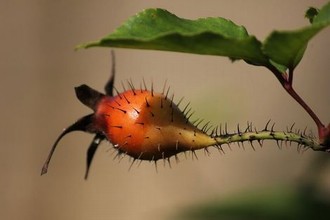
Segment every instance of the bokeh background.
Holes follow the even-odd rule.
[[[199,160],[186,159],[182,154],[178,164],[172,159],[172,169],[159,163],[157,173],[153,163],[143,162],[138,168],[135,164],[129,172],[130,159],[112,160],[115,154],[108,143],[103,143],[96,154],[89,179],[84,180],[86,150],[92,138],[90,134],[74,133],[64,138],[55,153],[47,175],[40,176],[41,167],[54,141],[63,128],[90,111],[75,98],[73,87],[85,83],[101,91],[110,71],[110,49],[101,48],[73,51],[77,44],[97,39],[111,32],[129,17],[146,8],[155,7],[165,8],[181,17],[192,19],[211,16],[221,16],[243,25],[253,34],[263,41],[272,29],[294,29],[308,24],[308,20],[303,17],[306,9],[310,6],[320,7],[328,1],[318,0],[265,1],[223,0],[197,1],[185,0],[149,1],[107,0],[87,1],[43,1],[5,0],[0,3],[1,50],[0,55],[0,95],[1,99],[0,154],[0,219],[23,219],[27,220],[46,219],[80,219],[173,219],[179,216],[195,216],[188,213],[218,202],[225,204],[231,198],[243,195],[256,195],[262,192],[277,194],[278,189],[296,189],[305,183],[311,183],[324,198],[329,199],[330,191],[330,169],[327,157],[322,157],[323,153],[312,152],[298,153],[295,145],[279,150],[274,142],[265,142],[264,146],[253,151],[248,145],[244,151],[234,144],[231,151],[224,146],[225,156],[214,149],[208,157],[202,151],[198,153]],[[203,118],[213,124],[228,123],[229,130],[233,131],[239,122],[242,128],[249,120],[261,129],[270,118],[276,123],[276,129],[283,130],[295,123],[296,128],[304,129],[307,125],[309,131],[316,133],[314,124],[305,111],[287,95],[273,75],[264,68],[249,66],[242,61],[231,63],[227,58],[168,52],[116,49],[117,61],[117,87],[121,87],[119,82],[131,79],[137,86],[144,78],[149,85],[153,81],[155,89],[161,90],[166,79],[177,100],[184,95],[186,102],[190,101],[197,117]],[[296,71],[294,84],[297,91],[315,111],[325,123],[330,122],[330,108],[329,83],[330,31],[328,27],[310,42],[305,56]],[[322,161],[321,166],[315,165],[315,161]]]

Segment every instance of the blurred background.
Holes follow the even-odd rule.
[[[86,150],[93,136],[83,133],[73,133],[62,140],[55,153],[47,175],[40,176],[41,167],[49,152],[50,148],[62,129],[90,111],[76,99],[73,88],[83,83],[101,91],[110,73],[110,49],[101,48],[73,51],[76,45],[102,37],[111,32],[129,17],[146,8],[157,7],[164,8],[182,17],[191,19],[222,16],[244,26],[261,41],[274,29],[294,29],[308,24],[308,20],[304,18],[304,12],[310,6],[322,7],[327,1],[318,0],[264,1],[225,0],[195,1],[189,0],[146,1],[110,0],[84,1],[41,1],[5,0],[0,3],[1,50],[0,55],[0,94],[1,98],[0,169],[0,219],[50,220],[61,219],[79,220],[92,219],[200,219],[235,219],[249,219],[252,215],[261,216],[290,217],[295,220],[296,214],[308,210],[312,217],[329,215],[330,181],[329,155],[311,151],[298,153],[295,145],[279,150],[274,142],[265,142],[263,148],[257,147],[255,152],[247,144],[244,150],[232,144],[232,151],[225,147],[225,156],[213,148],[210,156],[198,151],[198,161],[179,155],[180,161],[177,165],[172,158],[172,169],[159,163],[157,173],[153,163],[143,162],[139,167],[134,165],[129,172],[130,161],[127,157],[121,160],[113,159],[115,154],[109,143],[103,143],[95,155],[89,179],[84,181]],[[242,61],[231,63],[228,58],[167,52],[120,49],[116,49],[117,61],[117,87],[121,87],[119,82],[131,79],[138,86],[144,77],[149,86],[153,80],[155,89],[160,91],[166,79],[177,101],[184,95],[186,102],[190,101],[197,117],[210,121],[215,125],[228,122],[229,131],[234,131],[238,122],[243,127],[249,121],[261,130],[269,119],[276,123],[276,129],[283,130],[295,123],[295,127],[316,133],[315,125],[305,111],[287,95],[273,75],[264,68],[251,66]],[[315,111],[324,123],[330,123],[330,105],[329,86],[330,29],[328,28],[312,39],[301,63],[296,70],[294,84],[296,90]]]

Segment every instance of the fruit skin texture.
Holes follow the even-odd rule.
[[[102,132],[109,141],[121,152],[131,156],[135,159],[148,160],[155,160],[168,158],[181,152],[200,149],[216,144],[215,140],[192,124],[175,104],[166,96],[160,93],[144,90],[128,90],[113,97],[105,96],[98,103],[94,116],[94,122],[95,130]]]

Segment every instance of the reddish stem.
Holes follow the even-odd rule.
[[[283,86],[286,91],[302,106],[311,117],[313,119],[317,126],[320,132],[321,127],[322,128],[324,128],[324,126],[320,120],[317,116],[313,111],[304,101],[295,91],[290,83],[285,83]]]
[[[289,69],[289,83],[291,86],[292,88],[293,80],[293,69]]]
[[[325,127],[318,117],[314,112],[305,102],[295,91],[292,85],[293,79],[293,70],[291,69],[289,70],[289,74],[285,73],[282,73],[274,67],[270,65],[269,67],[268,65],[268,69],[272,71],[283,87],[289,94],[289,95],[297,101],[305,110],[311,117],[313,119],[317,126],[320,140],[324,140],[328,134],[329,133],[329,129]]]

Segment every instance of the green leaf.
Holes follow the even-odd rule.
[[[326,25],[327,23],[329,26],[330,20],[330,2],[328,2],[319,12],[317,16],[315,18],[313,22],[313,24],[322,24]]]
[[[98,46],[103,47],[113,47],[143,49],[162,50],[212,55],[227,56],[233,60],[242,59],[254,65],[268,65],[268,60],[264,55],[261,49],[261,42],[257,40],[254,36],[249,35],[243,26],[239,26],[228,20],[223,18],[203,18],[195,20],[191,20],[180,18],[165,10],[161,9],[146,9],[129,19],[112,33],[98,41],[92,42],[78,46],[78,48],[86,48]]]
[[[263,48],[264,53],[271,59],[275,62],[288,68],[292,70],[298,65],[303,56],[308,43],[317,33],[326,27],[330,24],[330,2],[320,10],[318,15],[314,17],[313,22],[311,25],[301,29],[292,31],[275,31],[271,33],[269,37],[265,40]]]

